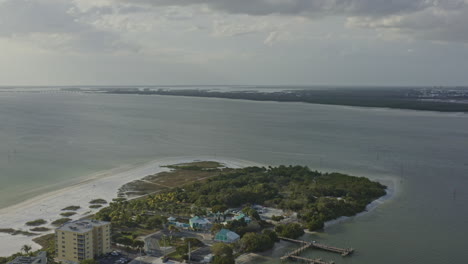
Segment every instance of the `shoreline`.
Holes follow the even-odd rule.
[[[468,114],[468,111],[452,110],[440,110],[429,108],[428,109],[420,108],[401,107],[384,105],[377,106],[369,105],[347,104],[340,103],[336,102],[332,103],[327,103],[323,101],[319,102],[301,101],[293,101],[273,99],[254,99],[239,97],[238,99],[237,97],[233,98],[224,96],[205,96],[185,94],[169,94],[155,93],[151,94],[139,93],[127,93],[109,92],[103,91],[105,92],[98,93],[94,92],[93,94],[123,95],[146,96],[170,96],[175,97],[198,98],[217,99],[234,100],[256,102],[264,102],[287,103],[296,103],[309,104],[329,106],[337,106],[357,108],[368,109],[378,109],[393,110],[410,111],[439,113]],[[242,94],[242,91],[234,91],[234,93]],[[457,105],[457,103],[453,103],[441,102],[447,104],[452,104]],[[411,102],[415,103],[419,102],[421,101],[415,100]],[[203,91],[209,93],[211,91]]]
[[[40,235],[51,234],[55,228],[50,223],[55,220],[62,218],[61,214],[63,208],[73,205],[82,207],[76,211],[77,214],[70,217],[73,221],[86,215],[93,214],[102,208],[93,209],[89,208],[89,202],[94,199],[104,199],[108,202],[117,197],[118,189],[123,185],[129,182],[151,175],[170,170],[171,169],[160,166],[206,160],[219,162],[227,167],[234,168],[238,168],[252,166],[265,166],[262,164],[233,158],[229,158],[206,156],[198,156],[196,157],[176,157],[162,158],[132,167],[126,166],[125,167],[98,172],[82,180],[67,187],[39,195],[35,197],[11,206],[0,209],[0,228],[10,228],[27,231],[35,227],[26,226],[25,223],[36,219],[45,219],[48,223],[42,226],[52,229],[47,232],[41,232]],[[31,245],[33,250],[40,249],[40,246],[31,240],[37,236],[12,235],[5,233],[0,233],[0,241],[8,241],[8,243],[2,244],[0,248],[0,256],[8,256],[19,251],[24,244]]]
[[[367,205],[365,210],[353,216],[342,216],[336,219],[330,220],[324,223],[324,230],[330,227],[347,221],[364,215],[370,213],[381,205],[389,201],[394,199],[398,194],[400,190],[398,186],[398,182],[396,177],[389,177],[382,179],[371,179],[381,183],[387,186],[386,193],[385,195],[373,201]],[[315,233],[313,232],[306,232],[307,233]]]
[[[87,215],[97,213],[101,208],[93,209],[89,208],[91,199],[104,199],[109,202],[118,197],[118,191],[124,184],[171,169],[162,166],[199,161],[213,161],[218,162],[229,168],[239,168],[251,166],[267,166],[267,165],[249,161],[232,158],[205,156],[184,156],[163,158],[144,163],[139,163],[132,166],[127,165],[112,169],[95,173],[66,187],[39,195],[33,198],[5,208],[0,209],[0,228],[12,228],[16,230],[28,231],[34,226],[26,226],[25,223],[36,219],[44,219],[48,223],[42,226],[51,229],[46,232],[35,232],[40,236],[52,233],[56,227],[49,224],[53,221],[61,218],[62,209],[68,206],[80,206],[75,215],[68,217],[74,220],[81,218]],[[354,216],[337,218],[326,222],[324,229],[370,212],[383,203],[394,198],[398,192],[398,178],[390,176],[379,178],[372,178],[372,180],[381,182],[387,186],[386,195],[383,196],[367,205],[366,210]],[[33,250],[40,249],[40,246],[32,241],[36,236],[12,235],[5,233],[0,233],[0,240],[9,242],[0,246],[0,257],[7,256],[19,252],[21,247],[26,244],[31,245]],[[103,207],[108,206],[104,203]]]

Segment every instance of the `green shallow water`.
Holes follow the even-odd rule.
[[[376,178],[393,179],[399,187],[395,197],[368,213],[329,227],[324,234],[312,235],[305,239],[312,239],[338,246],[356,248],[356,255],[346,258],[312,250],[303,255],[333,260],[338,263],[464,263],[468,257],[468,252],[465,248],[468,231],[468,122],[468,115],[379,109],[369,109],[289,103],[234,101],[216,99],[150,96],[86,95],[59,93],[48,94],[32,93],[0,93],[0,208],[19,202],[43,192],[61,187],[96,172],[130,164],[134,164],[166,157],[203,155],[238,158],[268,164],[300,164],[319,169],[339,171]],[[287,249],[279,249],[274,253],[280,255]]]

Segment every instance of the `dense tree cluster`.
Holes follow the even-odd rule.
[[[212,246],[212,251],[214,256],[213,263],[216,264],[234,264],[235,262],[235,258],[233,253],[233,249],[228,245],[223,243],[217,243]]]
[[[213,177],[205,181],[193,183],[161,193],[130,201],[115,201],[110,203],[109,207],[103,209],[97,214],[97,218],[110,221],[117,226],[155,228],[161,227],[166,220],[162,217],[147,215],[147,211],[154,212],[167,216],[172,214],[187,215],[195,213],[205,212],[205,208],[213,208],[217,211],[222,211],[230,207],[238,207],[248,204],[263,204],[283,209],[296,211],[304,226],[312,230],[323,228],[324,222],[342,216],[351,216],[364,210],[367,204],[385,194],[385,186],[362,177],[357,177],[336,173],[321,173],[302,166],[280,166],[267,168],[251,167],[225,172],[221,170],[219,176]],[[242,212],[254,219],[260,219],[258,213],[250,207],[245,207]],[[242,234],[246,232],[243,228],[246,224],[234,222],[228,227]]]
[[[468,107],[466,104],[450,102],[450,100],[457,99],[459,100],[466,99],[468,96],[458,94],[455,98],[448,95],[439,95],[438,101],[432,100],[421,100],[421,90],[409,90],[405,88],[389,88],[385,89],[363,88],[338,88],[319,90],[313,89],[281,91],[276,92],[230,91],[217,91],[197,89],[172,90],[142,91],[135,89],[121,89],[105,90],[109,93],[126,94],[134,94],[153,95],[151,94],[178,96],[185,96],[219,98],[236,99],[260,101],[300,102],[320,104],[341,105],[368,107],[381,107],[403,109],[423,110],[449,112],[468,112]]]
[[[251,207],[249,206],[247,207],[245,207],[242,211],[244,214],[250,217],[255,220],[260,221],[261,219],[261,218],[257,211]]]
[[[243,252],[261,252],[273,248],[274,244],[280,240],[275,232],[267,229],[260,233],[246,233],[240,241],[240,250]]]
[[[323,229],[324,222],[342,216],[351,216],[363,211],[369,203],[385,194],[385,186],[362,177],[357,177],[336,173],[321,173],[302,166],[280,166],[267,168],[253,167],[224,171],[220,169],[210,169],[219,171],[219,175],[208,179],[156,194],[143,197],[139,199],[129,200],[122,198],[115,199],[106,207],[101,210],[94,216],[98,219],[112,222],[114,230],[112,237],[113,242],[136,248],[142,247],[141,241],[135,239],[139,234],[127,230],[148,229],[152,230],[162,228],[168,216],[175,215],[205,214],[210,207],[215,212],[223,212],[228,208],[254,204],[260,204],[297,212],[303,225],[296,223],[277,226],[275,232],[265,229],[263,233],[254,233],[259,230],[251,230],[243,219],[232,221],[225,227],[237,233],[242,236],[239,247],[243,250],[252,252],[261,251],[271,248],[277,239],[277,235],[292,238],[297,238],[303,234],[303,226],[311,230]],[[227,264],[234,263],[232,248],[228,246],[214,245],[218,253],[214,259],[215,263]],[[255,220],[261,219],[259,213],[251,207],[247,206],[241,211]],[[45,245],[50,257],[55,253],[52,238],[50,245]],[[0,264],[4,263],[24,253],[19,253],[7,258],[0,258]],[[223,226],[215,224],[212,230],[213,234],[220,230]],[[70,206],[67,210],[74,210],[80,207]],[[191,166],[187,168],[196,171],[200,169]],[[273,220],[280,221],[283,217],[277,216]],[[184,247],[180,248],[180,252],[185,251]]]
[[[285,224],[277,225],[275,228],[276,233],[280,236],[283,237],[295,239],[303,235],[304,234],[304,230],[302,226],[300,224],[296,223],[287,223],[289,224]]]
[[[350,216],[365,210],[366,205],[385,194],[385,186],[363,177],[356,177],[337,173],[323,174],[301,166],[280,166],[273,168],[264,168],[252,167],[238,170],[209,179],[207,182],[191,184],[176,195],[181,202],[194,203],[202,207],[214,207],[218,208],[237,207],[248,203],[252,204],[256,203],[265,204],[283,209],[296,211],[309,229],[314,230],[322,228],[324,222],[342,216]],[[255,219],[260,218],[257,212],[249,207],[244,209],[245,213]]]

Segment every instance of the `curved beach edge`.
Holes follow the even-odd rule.
[[[60,213],[64,212],[62,209],[69,206],[80,206],[75,215],[68,218],[75,220],[96,212],[101,209],[93,209],[89,208],[89,202],[94,199],[104,199],[109,202],[113,199],[117,197],[118,189],[123,185],[129,182],[162,172],[170,169],[162,166],[193,162],[198,161],[213,161],[218,162],[226,167],[233,168],[239,168],[253,166],[266,166],[266,165],[250,161],[233,158],[206,156],[184,156],[182,157],[173,157],[163,158],[151,161],[144,164],[132,167],[126,166],[124,168],[114,169],[96,173],[86,178],[80,182],[67,187],[40,195],[20,203],[1,209],[0,210],[0,228],[11,228],[17,230],[29,231],[30,227],[26,226],[25,223],[36,219],[45,219],[49,224],[43,226],[54,230],[50,223],[55,220],[61,218]],[[20,251],[21,247],[26,244],[31,246],[34,251],[42,248],[31,240],[37,236],[12,235],[5,233],[0,233],[0,241],[9,241],[0,247],[0,256],[8,256]],[[41,233],[41,235],[52,233],[51,231]]]

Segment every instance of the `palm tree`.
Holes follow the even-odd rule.
[[[31,251],[32,247],[29,245],[23,245],[21,249],[21,251],[25,252],[25,254],[27,254]]]

